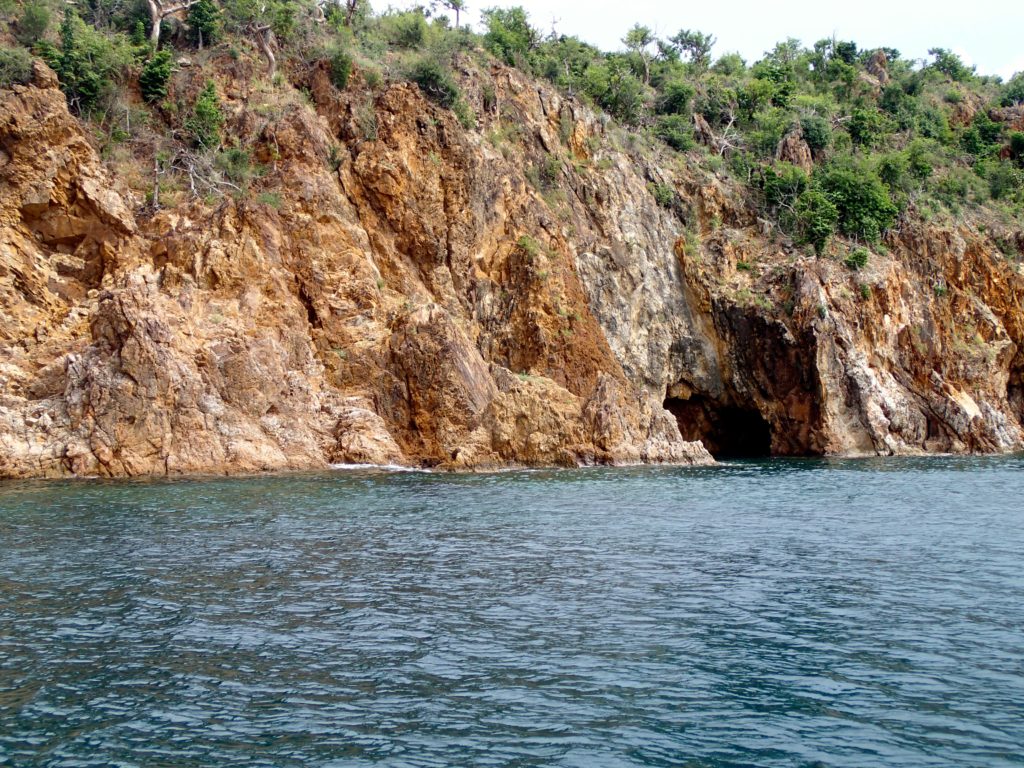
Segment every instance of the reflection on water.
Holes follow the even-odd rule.
[[[1024,459],[930,459],[747,462],[706,469],[608,469],[541,471],[468,476],[361,471],[238,480],[0,484],[0,765],[94,766],[680,766],[1024,766]]]

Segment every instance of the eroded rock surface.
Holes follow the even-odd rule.
[[[858,454],[1020,449],[1024,414],[1024,282],[1017,268],[977,231],[906,226],[862,273],[799,254],[772,240],[739,192],[714,175],[634,148],[594,113],[509,69],[462,72],[466,97],[478,99],[479,126],[469,131],[406,84],[374,94],[336,91],[322,69],[303,76],[315,108],[295,98],[271,123],[251,118],[244,78],[221,83],[234,130],[270,170],[262,181],[277,197],[188,203],[154,212],[145,209],[106,172],[44,66],[32,85],[2,92],[0,119],[0,476],[127,475],[318,468],[333,463],[411,464],[463,469],[524,465],[710,461],[701,439],[719,453]],[[653,185],[674,189],[671,205],[651,195]],[[480,95],[486,84],[494,94],[486,110]],[[365,130],[368,97],[374,131]]]

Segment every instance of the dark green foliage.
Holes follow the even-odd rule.
[[[677,151],[686,151],[693,148],[694,142],[692,127],[689,118],[676,114],[660,116],[655,125],[654,132],[656,136]]]
[[[735,118],[735,114],[738,108],[738,97],[735,89],[729,85],[726,80],[716,77],[710,77],[703,82],[701,87],[697,92],[694,110],[702,114],[713,127],[718,127],[726,125]]]
[[[1012,132],[1009,137],[1010,154],[1018,166],[1024,168],[1024,132]]]
[[[949,125],[948,119],[945,112],[931,106],[922,109],[916,117],[916,125],[918,133],[923,137],[936,140],[944,144],[952,143],[954,137]]]
[[[51,21],[51,13],[48,7],[40,1],[26,3],[18,20],[15,29],[15,36],[19,43],[26,46],[31,46],[44,36]]]
[[[858,57],[858,49],[856,43],[849,41],[838,41],[834,44],[833,51],[833,57],[849,65],[856,64]]]
[[[882,112],[875,109],[855,108],[851,115],[848,129],[852,140],[855,146],[869,148],[878,146],[881,142],[892,130],[892,125]]]
[[[710,52],[716,40],[713,36],[694,30],[682,30],[669,39],[673,49],[681,56],[689,61],[697,68],[706,69],[710,63]]]
[[[663,114],[680,115],[688,113],[695,91],[692,85],[682,80],[675,80],[665,84],[661,89],[660,95],[657,104],[658,111]]]
[[[870,253],[867,248],[861,247],[856,247],[844,258],[843,262],[846,267],[852,270],[857,271],[863,268],[868,264]]]
[[[249,181],[252,177],[254,172],[252,160],[249,152],[236,147],[232,147],[218,154],[216,158],[216,165],[224,174],[227,178],[236,184],[241,185]]]
[[[164,49],[155,53],[144,65],[139,76],[140,90],[145,101],[152,104],[162,101],[167,95],[167,86],[173,69],[172,56],[170,50]]]
[[[584,91],[599,105],[613,116],[627,123],[636,123],[642,115],[643,101],[643,85],[633,74],[626,63],[620,57],[604,63],[591,65],[586,71],[583,84]]]
[[[900,130],[908,130],[914,128],[919,110],[919,106],[915,97],[906,92],[898,83],[891,83],[885,87],[878,101],[879,107],[894,120]]]
[[[22,48],[14,48],[0,47],[0,88],[7,88],[15,84],[26,84],[32,79],[32,58],[28,51]]]
[[[188,22],[191,39],[200,48],[215,43],[220,37],[222,33],[222,24],[220,8],[211,0],[200,0],[190,7],[188,14]]]
[[[1016,104],[1024,103],[1024,72],[1018,72],[1005,86],[1001,98],[1001,105],[1007,107]]]
[[[562,162],[556,155],[548,155],[539,168],[539,177],[542,189],[550,189],[556,186],[562,173]]]
[[[435,60],[431,58],[422,58],[414,63],[408,74],[408,79],[417,84],[426,97],[443,107],[450,108],[459,100],[459,90],[450,72]]]
[[[722,56],[718,59],[712,68],[717,73],[729,77],[735,77],[741,75],[746,68],[746,63],[742,57],[737,53],[730,53]]]
[[[185,126],[197,146],[206,149],[214,148],[220,145],[221,141],[220,129],[223,127],[224,119],[215,85],[211,79],[206,84],[194,103],[191,115],[185,120]]]
[[[832,130],[829,121],[819,115],[809,115],[801,118],[800,123],[803,136],[809,147],[817,154],[829,148],[832,143]]]
[[[330,71],[330,78],[333,85],[340,90],[345,90],[348,84],[352,68],[352,58],[344,49],[336,49],[329,58]]]
[[[887,189],[879,177],[867,163],[854,161],[850,158],[841,158],[815,171],[814,184],[834,205],[838,213],[838,229],[846,235],[873,243],[878,241],[882,233],[894,223],[898,210],[891,200]]]
[[[948,170],[937,182],[934,187],[934,193],[937,199],[953,212],[957,213],[963,204],[972,202],[976,203],[983,202],[990,194],[990,185],[977,174],[967,169],[954,167]]]
[[[1006,163],[993,163],[988,170],[987,179],[989,186],[989,191],[993,199],[1000,200],[1012,201],[1024,192],[1024,172]]]
[[[38,51],[57,74],[70,106],[81,114],[92,110],[113,87],[114,79],[123,75],[133,63],[131,49],[126,38],[119,34],[105,35],[83,23],[73,8],[66,8],[60,29],[60,46],[56,47],[44,41],[40,41]]]
[[[812,245],[819,256],[823,253],[834,233],[839,220],[839,213],[833,202],[823,192],[812,188],[802,193],[795,203],[795,220],[799,242]]]
[[[963,150],[977,158],[981,158],[996,155],[1001,147],[1002,126],[992,120],[983,111],[979,111],[974,117],[971,124],[961,136],[960,143]]]
[[[973,69],[967,67],[955,53],[943,48],[933,48],[928,51],[929,55],[935,56],[935,60],[929,67],[957,82],[966,82],[973,77]]]

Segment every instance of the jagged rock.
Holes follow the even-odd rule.
[[[656,462],[703,463],[711,460],[703,445],[792,454],[1015,450],[1024,446],[1024,277],[977,228],[906,224],[855,276],[836,262],[801,257],[777,242],[738,189],[718,176],[613,146],[603,117],[513,70],[497,66],[491,73],[496,112],[479,111],[485,133],[502,120],[517,127],[518,137],[495,147],[425,100],[412,85],[393,85],[376,94],[373,137],[361,127],[362,95],[334,90],[323,67],[311,68],[306,85],[317,108],[291,101],[270,122],[247,111],[245,77],[221,83],[239,141],[271,170],[260,182],[279,196],[273,206],[256,200],[190,201],[135,219],[119,179],[107,174],[47,70],[38,66],[35,84],[2,92],[0,119],[0,476],[125,475],[316,468],[335,463],[394,463],[468,469],[516,465]],[[526,179],[558,147],[567,147],[584,169],[564,162],[557,172],[565,196],[551,205]],[[664,209],[649,191],[652,182],[671,187],[679,203]],[[720,152],[722,140],[696,115],[697,136]],[[482,93],[474,68],[465,68],[465,94]],[[785,158],[804,159],[794,136]],[[190,69],[191,88],[209,73]]]
[[[804,139],[801,129],[797,128],[788,132],[780,141],[776,150],[776,160],[787,162],[800,168],[809,174],[813,171],[814,164],[811,148]]]
[[[865,69],[873,76],[879,85],[884,87],[890,81],[890,76],[888,72],[888,60],[884,50],[878,49],[870,56],[865,65]]]

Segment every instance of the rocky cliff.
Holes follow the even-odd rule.
[[[807,254],[774,235],[725,177],[635,142],[589,110],[509,68],[466,68],[459,76],[480,117],[469,130],[407,84],[335,89],[322,66],[283,86],[271,113],[261,107],[258,79],[226,61],[217,82],[232,132],[266,169],[251,195],[189,196],[166,208],[149,207],[103,164],[45,66],[37,65],[34,83],[0,92],[0,477],[235,472],[323,467],[333,463],[392,463],[456,468],[649,462],[700,463],[715,455],[873,454],[1017,450],[1024,444],[1024,280],[1019,263],[1001,254],[996,243],[1024,235],[973,221],[951,228],[906,221],[860,272]]]

